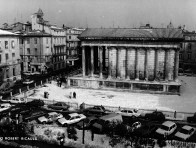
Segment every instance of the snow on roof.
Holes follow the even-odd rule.
[[[167,121],[162,124],[163,125],[170,127],[175,124],[175,123],[171,121]]]
[[[192,129],[193,127],[186,125],[182,127],[183,129],[188,130]]]
[[[77,113],[73,113],[69,114],[70,117],[77,116],[79,114]]]
[[[55,112],[54,112],[47,113],[50,115],[54,115],[58,113]]]
[[[10,35],[17,36],[17,34],[7,31],[3,30],[0,29],[0,36],[3,35]]]

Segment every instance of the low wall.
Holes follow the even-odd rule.
[[[89,78],[70,77],[69,76],[68,80],[68,86],[75,87],[86,88],[95,89],[99,89],[112,90],[137,92],[144,93],[150,93],[155,94],[153,93],[160,94],[179,95],[180,95],[180,84],[176,83],[169,83],[153,82],[137,81],[133,81],[117,80],[119,79],[113,80]]]

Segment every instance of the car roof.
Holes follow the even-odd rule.
[[[189,130],[193,128],[193,127],[186,125],[182,127],[182,129]]]
[[[8,103],[2,103],[1,105],[0,103],[1,106],[4,105],[2,106],[7,105],[11,105]]]
[[[69,114],[70,117],[77,116],[79,114],[77,113],[73,113]]]
[[[170,121],[166,121],[161,125],[164,125],[170,127],[175,124],[174,122]]]
[[[50,115],[59,114],[56,112],[49,112],[51,113],[47,113]]]

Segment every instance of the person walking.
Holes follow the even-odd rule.
[[[76,92],[73,92],[73,98],[77,99],[76,98]]]

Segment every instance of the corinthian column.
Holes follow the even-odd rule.
[[[179,62],[179,49],[176,49],[175,56],[175,67],[174,72],[175,70],[174,79],[177,83],[178,81],[178,76]]]
[[[103,48],[101,47],[99,47],[99,72],[100,78],[103,78],[103,74],[102,72],[103,64],[102,66],[103,60]]]
[[[139,50],[140,49],[136,48],[136,54],[135,58],[136,70],[136,76],[135,80],[139,80],[139,61],[138,63],[139,56],[139,52],[138,54]]]
[[[91,77],[93,77],[94,73],[94,48],[95,47],[91,46]]]
[[[86,67],[85,62],[85,46],[82,46],[82,67],[83,73],[83,77],[85,77],[86,73],[86,69],[85,65]]]

